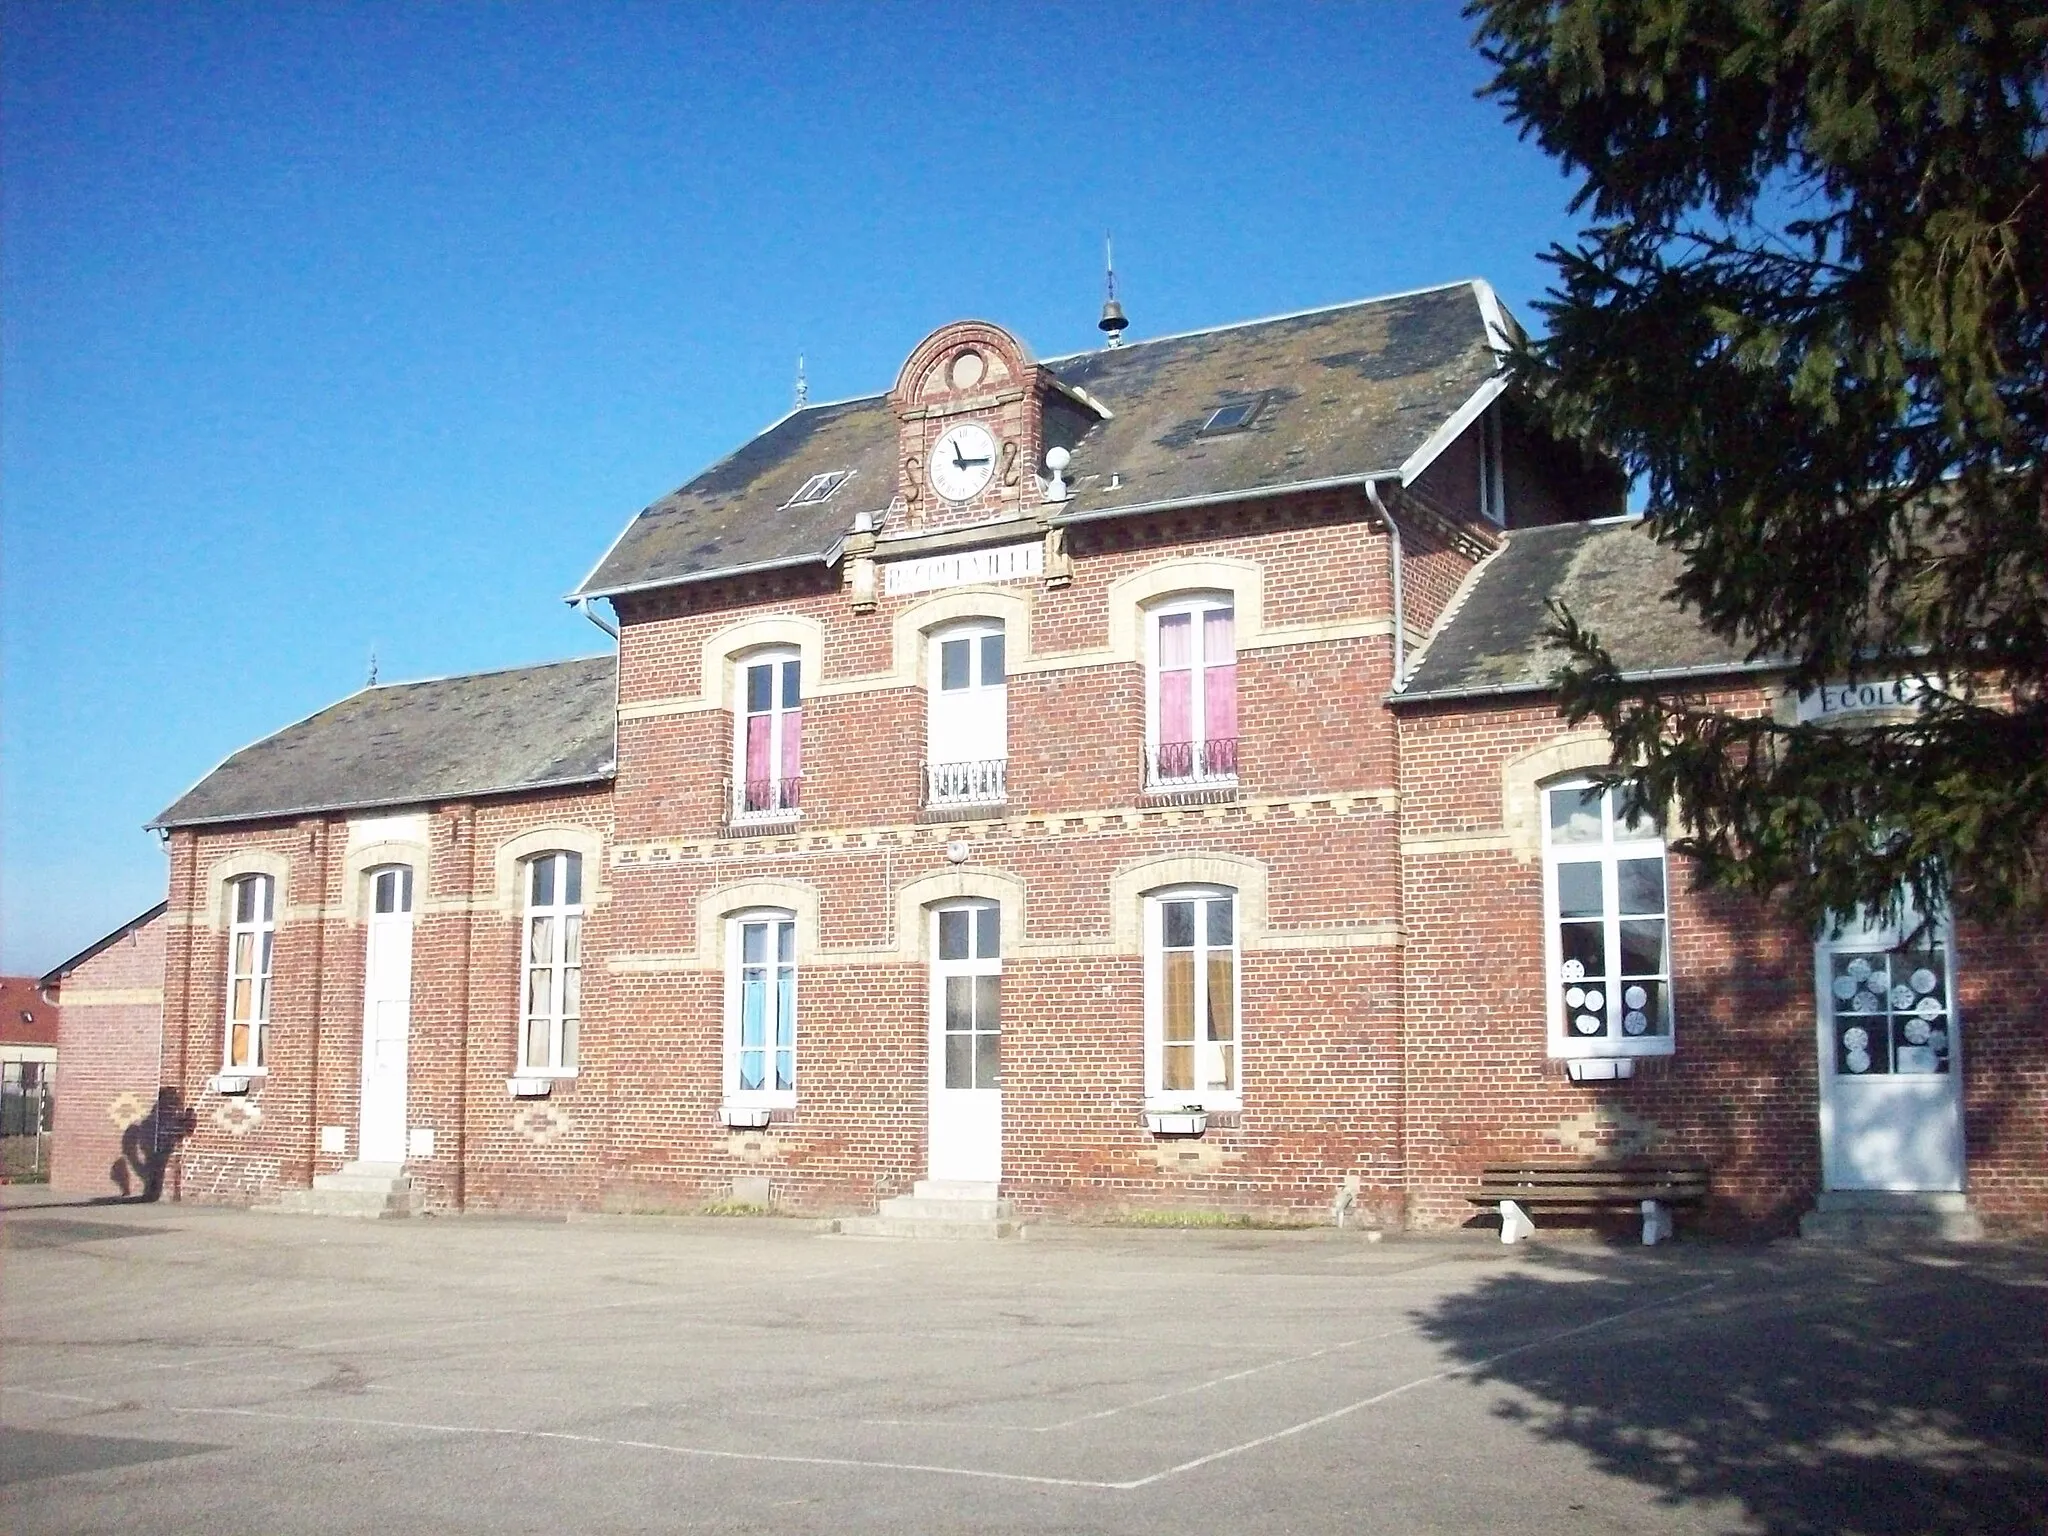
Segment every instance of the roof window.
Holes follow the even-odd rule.
[[[1266,401],[1262,394],[1226,403],[1212,412],[1200,430],[1200,435],[1216,435],[1242,429],[1250,425]]]
[[[816,505],[827,501],[850,476],[850,471],[834,471],[811,476],[785,506],[790,507]]]

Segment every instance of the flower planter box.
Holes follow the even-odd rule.
[[[1199,1137],[1207,1130],[1207,1112],[1198,1108],[1167,1111],[1146,1111],[1147,1129],[1157,1137]]]
[[[728,1104],[721,1106],[720,1117],[723,1124],[731,1129],[764,1129],[771,1124],[772,1110],[762,1106],[739,1106]]]

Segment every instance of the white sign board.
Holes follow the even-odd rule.
[[[1894,678],[1851,683],[1831,683],[1802,694],[1798,699],[1797,718],[1800,723],[1824,723],[1866,713],[1914,708],[1926,690],[1920,678]]]
[[[884,564],[884,591],[886,595],[905,595],[969,585],[1033,579],[1043,575],[1043,542],[1036,542],[966,551]]]

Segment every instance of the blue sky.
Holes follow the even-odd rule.
[[[1571,231],[1568,183],[1473,93],[1485,76],[1455,4],[1082,6],[50,3],[0,7],[0,818],[0,967],[40,972],[162,896],[164,860],[145,822],[228,752],[356,690],[374,647],[386,682],[590,653],[607,642],[560,601],[637,510],[786,411],[800,350],[817,400],[880,390],[926,331],[970,314],[1006,323],[1045,356],[1096,345],[1102,233],[1111,228],[1134,338],[1483,275],[1527,321],[1547,278],[1536,254]]]

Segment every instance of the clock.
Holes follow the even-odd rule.
[[[968,422],[950,428],[938,439],[929,460],[929,478],[934,489],[948,501],[964,502],[975,496],[989,483],[995,469],[996,443],[988,429],[978,423]]]

